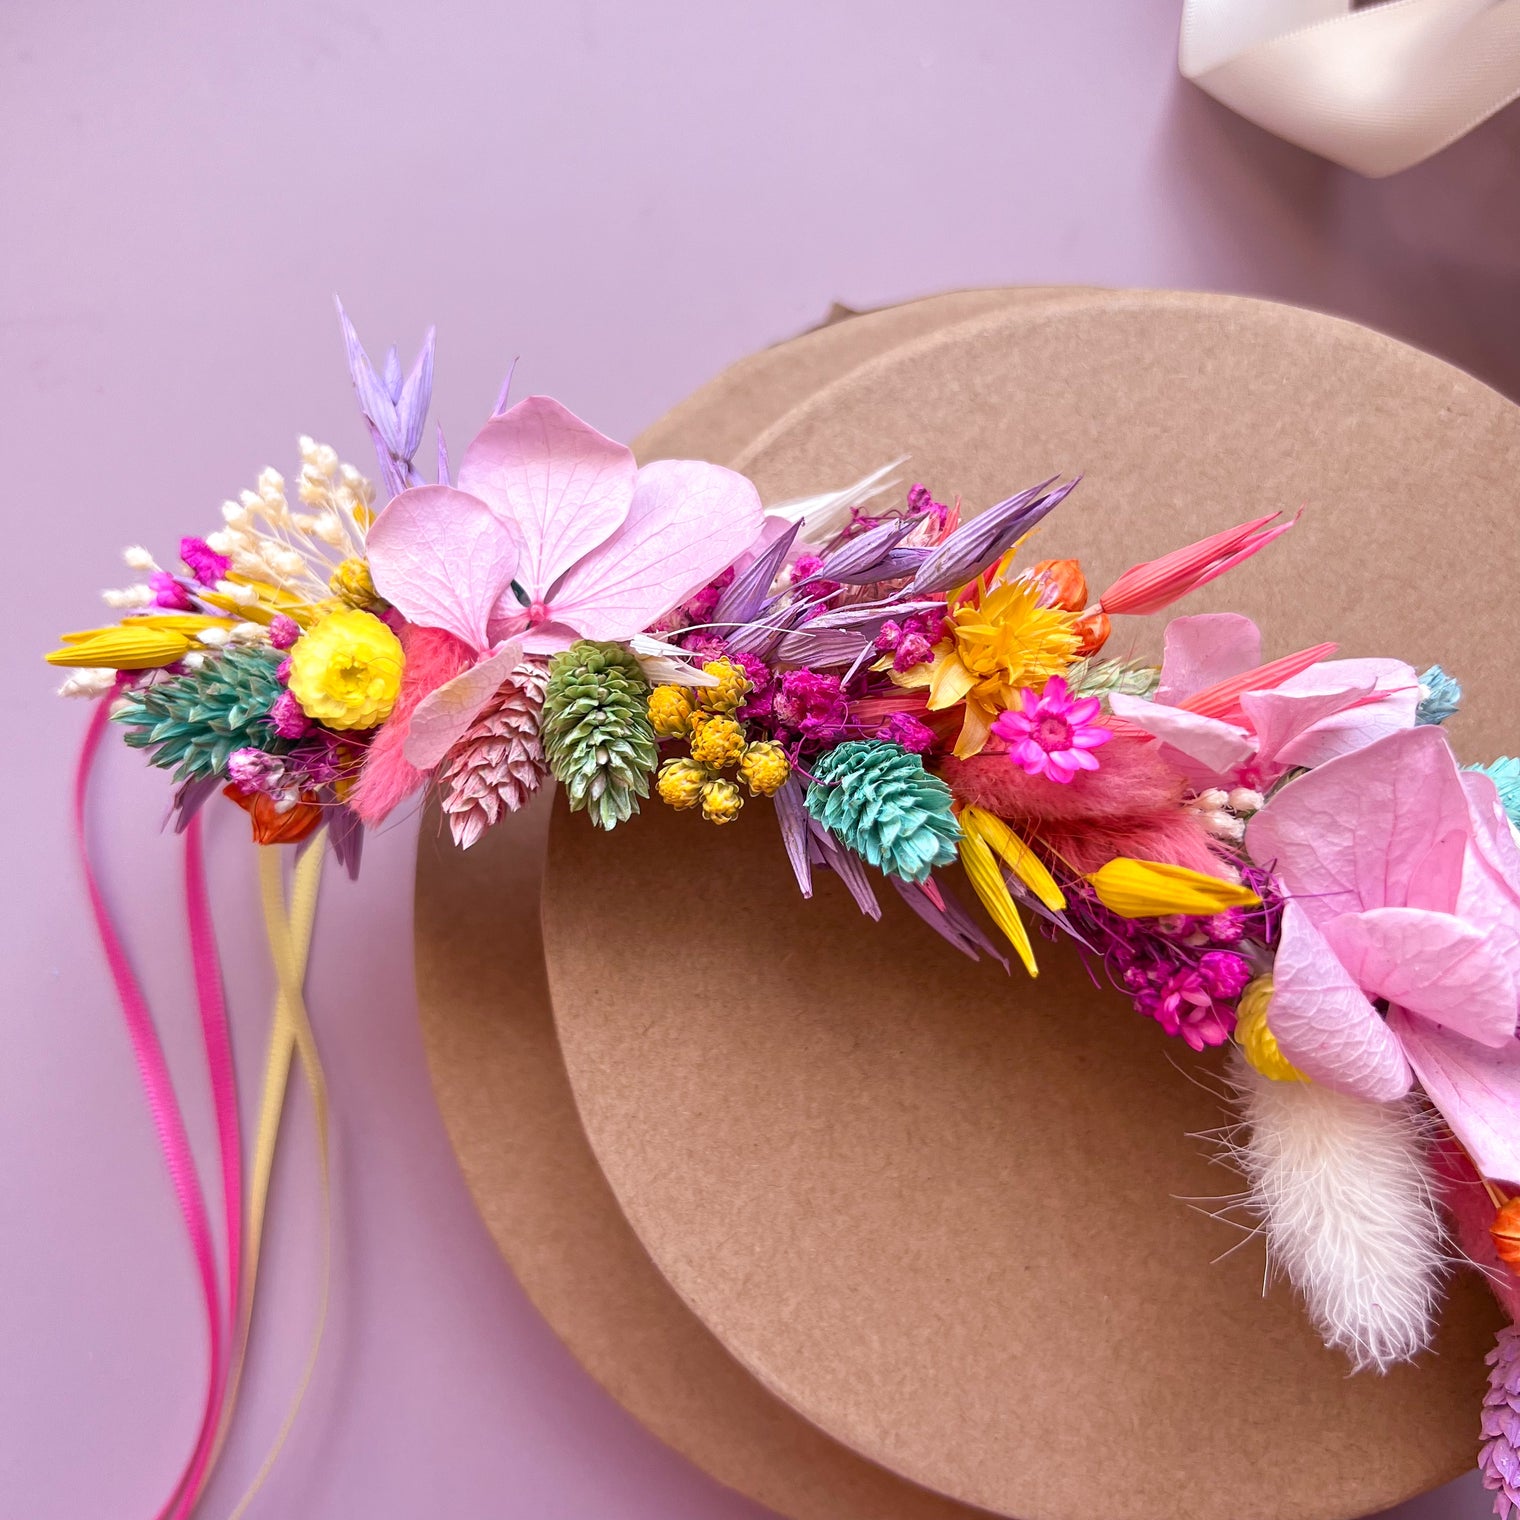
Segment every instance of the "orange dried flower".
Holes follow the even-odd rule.
[[[1515,1275],[1520,1276],[1520,1195],[1508,1200],[1498,1211],[1490,1227],[1490,1233],[1494,1242],[1496,1253]]]
[[[1079,657],[1087,658],[1099,653],[1111,633],[1111,621],[1107,614],[1099,610],[1078,619],[1074,627],[1081,640],[1078,650]]]
[[[315,801],[305,797],[289,809],[278,811],[273,800],[265,793],[245,793],[233,784],[223,788],[223,793],[249,814],[255,843],[265,845],[300,842],[313,833],[322,821],[322,808]]]
[[[1052,605],[1071,612],[1082,612],[1088,606],[1088,587],[1078,559],[1050,559],[1038,562],[1033,568],[1035,574],[1043,577],[1048,585],[1054,588],[1056,598]]]

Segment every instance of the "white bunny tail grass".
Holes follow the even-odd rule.
[[[1346,1352],[1355,1370],[1388,1368],[1428,1350],[1448,1259],[1435,1182],[1428,1159],[1427,1119],[1414,1098],[1380,1105],[1309,1083],[1273,1081],[1254,1071],[1237,1052],[1232,1077],[1243,1124],[1224,1144],[1249,1184],[1245,1202],[1261,1223],[1272,1269],[1285,1272],[1303,1298],[1326,1345]]]

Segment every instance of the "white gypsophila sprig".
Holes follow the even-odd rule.
[[[362,556],[375,488],[356,468],[340,460],[335,450],[304,435],[300,439],[301,469],[297,486],[298,499],[306,511],[292,511],[284,477],[271,468],[261,472],[255,488],[222,505],[223,527],[206,539],[212,550],[230,557],[233,574],[270,584],[305,601],[317,602],[327,597],[330,575],[344,558]]]
[[[1450,1263],[1429,1158],[1428,1119],[1413,1097],[1381,1104],[1343,1094],[1316,1083],[1271,1080],[1257,1072],[1237,1053],[1230,1073],[1241,1123],[1220,1138],[1227,1159],[1243,1173],[1248,1187],[1241,1201],[1258,1223],[1266,1242],[1270,1267],[1285,1274],[1300,1293],[1326,1346],[1345,1352],[1355,1370],[1387,1368],[1417,1356],[1430,1346],[1441,1288]]]

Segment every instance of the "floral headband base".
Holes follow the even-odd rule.
[[[141,547],[125,551],[137,582],[105,595],[119,621],[65,636],[48,661],[72,669],[64,693],[105,699],[127,742],[173,776],[178,827],[218,792],[246,811],[260,845],[324,839],[354,873],[365,830],[429,789],[464,848],[554,778],[597,827],[614,828],[652,799],[717,826],[764,805],[804,896],[817,872],[833,872],[871,918],[887,885],[960,952],[1038,971],[1035,935],[1067,935],[1142,1014],[1195,1050],[1232,1043],[1241,1121],[1232,1148],[1274,1263],[1293,1280],[1327,1343],[1380,1370],[1430,1348],[1446,1268],[1455,1251],[1485,1268],[1507,1308],[1520,1307],[1506,1264],[1520,1260],[1520,986],[1520,760],[1461,766],[1442,727],[1462,700],[1454,678],[1391,658],[1338,658],[1332,642],[1270,656],[1250,618],[1232,613],[1172,617],[1159,667],[1107,656],[1114,619],[1153,616],[1268,546],[1297,523],[1263,516],[1133,567],[1094,597],[1077,560],[1032,558],[1030,536],[1077,484],[1048,480],[968,519],[918,484],[900,495],[890,466],[845,490],[767,507],[741,474],[697,460],[635,461],[631,453],[546,397],[499,404],[452,471],[440,433],[433,481],[416,464],[431,398],[433,336],[407,374],[393,349],[376,372],[344,316],[350,373],[379,458],[386,505],[359,471],[305,437],[295,494],[269,469],[167,568]],[[1483,1465],[1502,1502],[1520,1502],[1520,1352],[1509,1330],[1497,1348]]]

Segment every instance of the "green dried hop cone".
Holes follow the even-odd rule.
[[[265,647],[230,647],[209,656],[200,668],[127,691],[113,717],[126,728],[125,743],[149,751],[153,765],[173,771],[178,781],[205,778],[220,774],[233,751],[250,746],[272,754],[286,752],[291,744],[277,735],[268,720],[269,711],[284,690],[277,673],[281,655]]]
[[[933,868],[950,864],[956,857],[960,828],[952,812],[950,790],[944,782],[926,771],[921,758],[896,744],[882,741],[849,741],[823,754],[812,766],[814,779],[805,796],[809,813],[848,848],[882,871],[916,883],[925,880]]]
[[[647,714],[648,683],[634,656],[619,645],[581,640],[552,659],[544,698],[541,737],[550,770],[565,788],[573,810],[586,810],[597,825],[608,830],[638,811],[638,800],[647,796],[657,760],[656,738]]]

